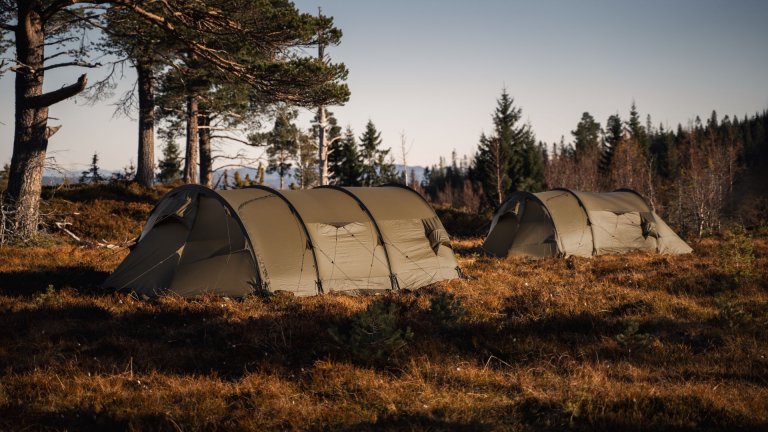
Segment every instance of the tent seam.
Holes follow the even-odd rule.
[[[329,189],[338,191],[352,198],[356,202],[371,221],[377,234],[378,240],[382,245],[387,263],[391,281],[391,290],[399,289],[399,283],[396,289],[396,274],[394,273],[384,237],[376,219],[361,199],[351,191],[343,187],[332,185],[324,185],[316,188],[320,189]],[[374,247],[374,257],[375,255],[375,245]]]

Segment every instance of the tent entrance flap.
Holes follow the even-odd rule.
[[[172,193],[155,207],[135,248],[103,285],[151,296],[170,291],[183,296],[191,292],[216,292],[222,295],[241,296],[249,294],[260,282],[244,232],[222,200],[205,189],[186,186]],[[231,271],[233,267],[238,267],[237,271]]]
[[[519,222],[516,214],[512,213],[506,213],[500,217],[498,221],[492,230],[483,246],[485,250],[497,256],[507,256],[512,246],[515,235],[519,227]]]

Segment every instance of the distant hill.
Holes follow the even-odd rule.
[[[44,172],[43,181],[43,186],[55,186],[60,185],[66,182],[73,183],[77,183],[82,172],[68,171],[63,172],[49,171]],[[257,177],[257,169],[248,167],[230,170],[227,170],[230,181],[232,183],[236,171],[239,172],[243,179],[248,174],[252,180]],[[279,187],[279,176],[275,173],[267,173],[265,176],[265,184],[272,187]],[[422,181],[424,174],[424,167],[420,166],[407,166],[409,176],[413,171],[417,180]],[[118,173],[119,171],[101,170],[101,175],[106,178],[111,178],[114,173]],[[219,184],[221,176],[223,176],[224,172],[223,170],[214,173],[214,184]],[[286,180],[287,186],[296,180],[292,173]],[[395,165],[398,173],[403,173],[403,165]]]
[[[255,179],[258,173],[256,168],[242,168],[234,170],[228,170],[228,175],[232,183],[235,172],[239,172],[241,177],[243,178],[247,175],[249,175],[251,179]],[[265,172],[265,184],[272,187],[279,187],[279,176],[275,173],[270,174]],[[409,176],[412,170],[416,177],[420,182],[423,179],[424,167],[418,166],[407,166]],[[214,172],[214,184],[219,183],[219,179],[223,175],[223,171]],[[290,185],[293,182],[295,182],[295,178],[293,174],[285,180],[286,185]],[[403,165],[396,165],[397,173],[403,173]]]

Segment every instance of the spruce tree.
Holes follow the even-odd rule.
[[[362,163],[360,181],[363,186],[373,186],[377,180],[376,164],[378,157],[377,151],[379,146],[382,142],[380,133],[370,119],[363,134],[360,138],[360,148],[359,155]]]
[[[98,165],[98,153],[94,152],[91,163],[88,170],[82,171],[81,176],[79,180],[80,183],[88,183],[97,184],[102,182],[106,179],[99,173],[100,169]]]
[[[293,164],[297,157],[299,144],[297,139],[299,132],[295,124],[292,123],[298,113],[294,110],[289,109],[286,105],[278,108],[275,118],[275,122],[272,130],[266,133],[262,133],[252,134],[249,139],[252,145],[267,145],[267,150],[268,164],[266,170],[267,173],[277,173],[280,179],[279,189],[285,188],[285,179],[291,176],[291,171]]]
[[[318,166],[317,147],[311,135],[298,131],[297,130],[298,144],[295,175],[298,188],[303,189],[310,188],[317,185],[319,177]]]
[[[362,175],[362,167],[356,138],[352,129],[348,126],[343,137],[332,144],[332,151],[329,156],[329,170],[331,178],[333,184],[345,186],[360,186],[360,179]]]
[[[619,114],[612,115],[607,118],[604,142],[600,164],[600,172],[604,175],[608,174],[615,149],[618,144],[622,139],[623,135],[623,130],[622,121]]]
[[[377,183],[379,185],[398,183],[402,183],[401,178],[397,171],[394,158],[390,153],[391,149],[387,149],[387,150],[379,152],[377,163],[378,176]]]
[[[584,112],[575,130],[571,132],[574,138],[574,142],[577,160],[586,155],[597,154],[600,150],[600,140],[601,128],[600,123],[596,122],[593,117],[588,112]]]
[[[376,128],[373,122],[370,119],[363,134],[360,138],[360,160],[362,164],[361,169],[360,183],[364,186],[374,186],[397,181],[397,175],[394,163],[389,155],[391,150],[389,148],[385,150],[381,148],[382,141],[381,134]]]
[[[631,138],[635,139],[641,147],[646,155],[648,154],[650,146],[648,140],[647,132],[640,119],[639,113],[638,113],[635,102],[633,100],[631,107],[629,120],[627,121],[627,125]]]
[[[543,190],[545,186],[545,178],[544,174],[545,168],[545,150],[541,145],[537,144],[532,132],[530,132],[530,137],[524,141],[524,154],[523,175],[522,180],[517,184],[518,190],[522,191],[537,192]],[[529,131],[531,130],[529,125]]]
[[[175,139],[176,137],[173,131],[169,130],[160,131],[164,136],[165,142],[162,153],[162,158],[158,164],[159,171],[157,175],[157,180],[162,183],[167,184],[175,182],[181,179],[182,173],[181,168],[182,162],[180,156],[180,150]]]
[[[478,151],[475,157],[476,177],[482,185],[485,193],[485,204],[492,207],[499,206],[503,201],[505,196],[505,192],[511,187],[511,182],[508,175],[509,159],[508,148],[503,146],[502,141],[496,137],[488,137],[483,133],[479,139]]]
[[[522,116],[522,109],[514,106],[514,99],[503,89],[493,116],[494,132],[490,137],[482,134],[475,162],[477,173],[486,193],[486,205],[496,206],[502,203],[508,192],[523,190],[537,190],[543,186],[543,156],[537,146],[534,134],[529,124],[520,124]]]

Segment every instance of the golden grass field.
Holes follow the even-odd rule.
[[[454,247],[468,279],[440,283],[418,291],[357,298],[339,295],[299,299],[282,295],[234,300],[213,297],[185,300],[168,296],[151,302],[100,290],[98,285],[128,252],[80,246],[57,234],[38,245],[0,247],[0,430],[617,430],[768,430],[768,281],[768,239],[737,235],[693,242],[694,255],[675,257],[642,254],[566,260],[494,259],[479,254],[480,237],[455,240]],[[60,193],[50,201],[48,212],[73,221],[72,230],[85,238],[121,242],[136,234],[157,196],[116,196]]]

